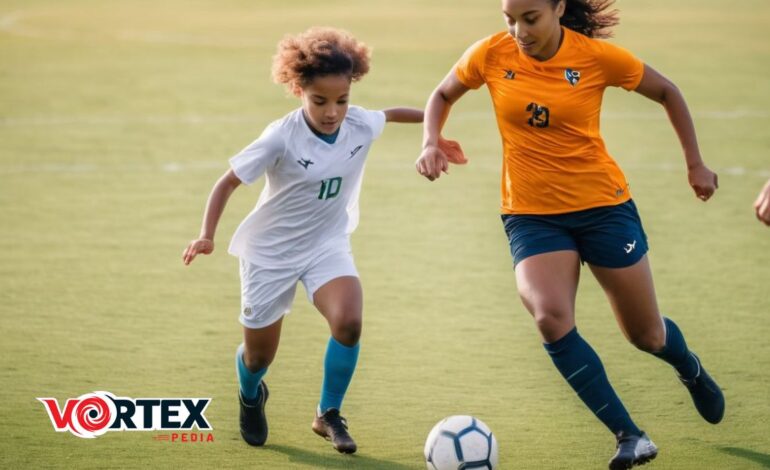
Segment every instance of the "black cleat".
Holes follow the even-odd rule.
[[[643,465],[652,460],[657,456],[658,450],[655,445],[643,431],[641,436],[625,434],[621,432],[616,436],[617,440],[616,453],[610,461],[609,466],[609,470],[626,470],[638,465]]]
[[[679,377],[679,379],[686,387],[690,393],[695,406],[700,415],[708,422],[712,424],[716,424],[720,422],[724,416],[725,404],[724,396],[720,388],[702,366],[698,356],[691,352],[698,365],[698,371],[695,377],[689,380]]]
[[[313,421],[312,428],[315,433],[324,438],[332,442],[334,448],[341,453],[352,454],[358,449],[356,444],[348,432],[348,427],[346,419],[341,416],[338,409],[330,408],[321,416],[316,415]]]
[[[263,379],[259,385],[259,396],[255,404],[247,404],[244,400],[239,389],[240,417],[240,432],[244,440],[249,444],[253,446],[263,446],[268,436],[268,427],[265,412],[265,404],[269,396],[268,389]]]

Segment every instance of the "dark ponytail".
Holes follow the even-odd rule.
[[[612,37],[611,28],[619,23],[618,10],[607,10],[614,2],[614,0],[565,0],[565,11],[560,21],[563,26],[589,37],[603,38]],[[552,0],[555,6],[559,0]]]

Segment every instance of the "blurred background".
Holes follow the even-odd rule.
[[[205,467],[423,469],[422,446],[433,423],[450,414],[473,414],[484,420],[498,437],[502,469],[596,468],[604,465],[615,443],[554,371],[530,319],[518,300],[507,245],[499,218],[500,140],[486,89],[467,94],[454,108],[444,134],[461,142],[471,162],[432,184],[417,175],[413,165],[421,150],[421,125],[390,124],[370,153],[361,199],[361,224],[352,241],[366,296],[361,359],[344,407],[360,453],[342,457],[309,430],[321,382],[327,327],[300,290],[284,328],[282,344],[268,376],[271,437],[265,449],[247,447],[238,434],[234,351],[241,338],[237,260],[225,252],[230,235],[256,202],[262,182],[236,191],[219,225],[215,253],[184,268],[180,253],[198,233],[205,201],[214,182],[228,168],[227,159],[256,138],[267,124],[301,105],[270,79],[271,59],[280,38],[318,24],[346,29],[373,49],[372,72],[353,87],[351,103],[373,109],[395,106],[422,107],[431,91],[470,44],[505,27],[497,1],[206,1],[0,0],[0,345],[0,468],[60,468]],[[612,39],[673,80],[683,91],[695,119],[705,162],[720,176],[717,196],[704,205],[688,187],[682,153],[662,108],[638,95],[613,88],[606,93],[602,122],[606,145],[625,171],[645,224],[661,310],[674,318],[727,394],[727,418],[717,427],[703,423],[670,369],[624,342],[600,288],[586,270],[578,296],[578,327],[601,355],[611,380],[634,417],[662,449],[654,468],[770,468],[770,349],[766,340],[770,333],[770,230],[755,220],[751,203],[770,174],[770,4],[765,0],[679,0],[620,0],[621,22]],[[109,433],[91,441],[55,431],[38,397],[73,398],[98,389],[129,397],[212,397],[207,413],[216,442],[200,444],[156,442],[153,432]]]

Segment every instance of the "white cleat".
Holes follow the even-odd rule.
[[[652,460],[657,456],[658,450],[654,443],[650,439],[643,431],[641,436],[620,433],[617,437],[617,451],[609,463],[609,470],[626,470],[638,465],[642,465]]]

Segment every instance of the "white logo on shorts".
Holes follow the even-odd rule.
[[[251,307],[249,306],[248,306],[244,308],[243,313],[245,315],[251,315],[252,311]]]
[[[629,254],[635,249],[636,241],[635,239],[632,243],[628,243],[624,249],[624,251],[627,253],[625,254]]]

